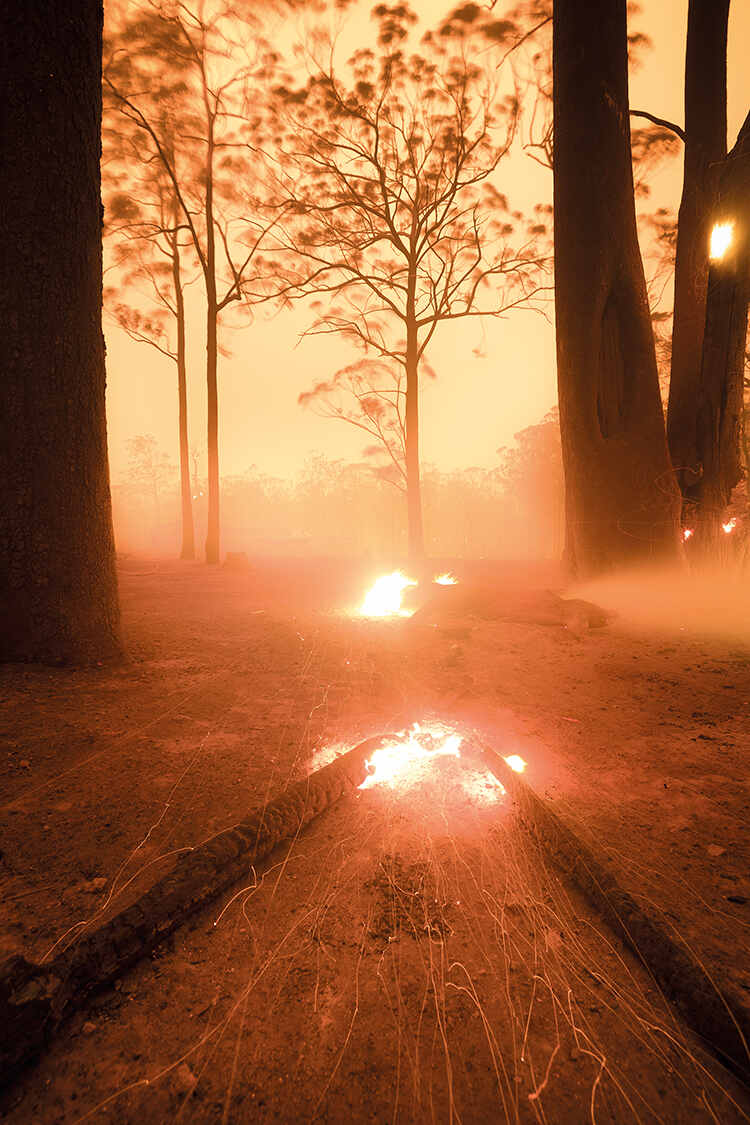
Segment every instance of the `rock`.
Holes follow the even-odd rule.
[[[187,1092],[192,1091],[196,1084],[196,1078],[187,1063],[183,1062],[178,1066],[174,1072],[174,1076],[175,1085],[182,1091]]]

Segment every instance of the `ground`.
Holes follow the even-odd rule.
[[[581,614],[556,616],[544,591],[562,587],[554,566],[455,563],[466,597],[411,620],[371,621],[351,615],[374,571],[362,565],[320,561],[252,562],[248,570],[124,558],[119,568],[128,663],[114,668],[1,667],[0,874],[4,905],[0,950],[39,960],[75,939],[81,928],[149,886],[176,854],[238,820],[337,751],[373,734],[439,720],[462,734],[468,757],[422,773],[411,787],[375,788],[352,794],[228,895],[61,1028],[48,1053],[2,1096],[0,1110],[10,1122],[365,1121],[730,1122],[748,1120],[747,1095],[681,1023],[649,977],[517,824],[510,802],[471,755],[479,743],[526,759],[529,784],[606,857],[630,891],[696,956],[737,1005],[750,1004],[747,949],[750,932],[747,757],[750,645],[736,597],[717,605],[717,583],[677,591],[674,580],[576,591],[609,610],[608,625],[590,629]]]

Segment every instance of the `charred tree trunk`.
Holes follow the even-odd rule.
[[[0,79],[4,121],[3,147],[8,154],[0,183],[3,247],[0,257],[0,319],[3,350],[0,403],[0,659],[53,661],[101,660],[119,654],[119,620],[106,440],[104,343],[101,324],[102,284],[100,172],[102,0],[52,4],[32,0],[4,6],[0,24]]]
[[[178,411],[182,536],[181,559],[190,560],[195,559],[194,527],[193,518],[188,429],[186,362],[186,334],[184,297],[181,278],[180,257],[177,228],[175,229],[174,240],[172,246],[172,265],[175,296],[176,324],[176,360],[178,380]]]
[[[744,371],[750,285],[750,116],[748,115],[734,147],[722,168],[717,203],[710,218],[712,223],[727,224],[731,230],[731,240],[725,252],[711,262],[708,279],[705,326],[698,392],[696,398],[696,450],[700,477],[687,491],[688,498],[695,503],[695,549],[708,554],[719,535],[719,525],[732,491],[742,478],[741,447],[744,389]]]
[[[727,115],[726,60],[729,0],[689,0],[685,79],[685,142],[683,187],[679,213],[676,253],[672,353],[667,426],[671,458],[683,495],[687,495],[700,473],[698,402],[706,308],[709,238],[718,181],[718,166],[726,156]]]
[[[553,49],[555,158],[554,163],[555,276],[558,378],[562,443],[566,490],[566,554],[573,572],[582,576],[649,559],[678,557],[679,494],[668,457],[647,295],[636,230],[628,106],[626,0],[605,0],[594,18],[588,0],[555,0]]]

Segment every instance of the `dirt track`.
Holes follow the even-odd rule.
[[[358,621],[324,612],[357,600],[363,574],[326,568],[232,574],[173,564],[125,563],[122,570],[125,623],[134,664],[122,670],[3,669],[3,734],[9,741],[3,781],[3,890],[10,909],[4,944],[39,957],[74,924],[89,917],[151,859],[207,837],[305,771],[319,746],[343,743],[432,714],[455,722],[479,718],[504,752],[522,752],[542,789],[613,831],[604,844],[637,862],[626,832],[636,833],[638,869],[660,879],[661,901],[682,911],[692,942],[723,928],[725,951],[743,926],[743,864],[741,831],[743,774],[739,756],[743,720],[712,689],[715,672],[741,699],[748,679],[747,649],[712,641],[633,637],[614,626],[600,632],[474,618],[437,628]],[[593,1090],[596,1121],[713,1120],[695,1099],[717,1097],[681,1047],[664,1063],[669,1016],[634,966],[593,933],[590,915],[521,843],[503,808],[469,801],[456,776],[439,775],[442,790],[397,798],[367,792],[299,842],[286,863],[233,903],[216,928],[207,918],[176,938],[174,951],[139,969],[66,1035],[5,1103],[13,1121],[72,1121],[134,1081],[142,1084],[93,1113],[92,1120],[304,1120],[316,1107],[322,1120],[451,1120],[520,1120],[575,1122],[590,1119]],[[652,739],[667,699],[673,729],[659,733],[660,759],[635,770],[636,737]],[[721,785],[701,734],[708,728],[721,734]],[[495,577],[512,588],[528,576],[505,569]],[[637,1116],[624,1106],[637,1088],[644,1101]],[[691,805],[688,784],[700,787],[701,800]],[[591,1042],[580,1044],[571,1028],[583,1028]],[[686,903],[683,878],[698,890]],[[723,1107],[718,1120],[744,1119]],[[127,889],[144,885],[154,864]]]

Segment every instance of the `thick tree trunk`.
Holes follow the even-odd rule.
[[[628,112],[626,0],[603,0],[593,18],[589,0],[554,0],[554,133],[555,284],[559,402],[566,489],[566,552],[572,571],[582,576],[645,560],[678,558],[679,495],[667,451],[650,317],[636,230]]]
[[[41,0],[4,5],[0,22],[0,79],[6,159],[0,184],[0,210],[3,220],[0,260],[0,316],[2,347],[0,402],[0,659],[55,661],[101,660],[119,654],[119,621],[106,441],[104,344],[101,323],[102,289],[100,172],[102,3],[98,0],[50,4]]]
[[[729,0],[689,0],[685,79],[685,142],[683,187],[679,213],[676,253],[672,354],[667,427],[671,458],[684,496],[694,484],[700,472],[698,401],[706,306],[709,238],[718,180],[718,165],[725,159],[727,126],[726,59]]]
[[[733,489],[742,478],[741,449],[745,357],[750,287],[750,114],[744,124],[736,144],[722,168],[717,200],[710,222],[731,224],[732,238],[726,252],[710,264],[705,326],[699,384],[696,399],[696,453],[700,476],[687,490],[687,496],[695,505],[695,549],[709,553],[720,533],[719,525]]]
[[[186,335],[184,297],[181,278],[179,246],[175,232],[172,254],[173,282],[175,291],[176,323],[177,327],[176,358],[178,381],[178,411],[182,536],[181,559],[191,560],[195,558],[194,530],[190,473],[187,396],[186,361]]]
[[[405,451],[408,524],[408,546],[410,563],[419,564],[423,561],[425,553],[421,491],[420,459],[419,450],[419,389],[416,327],[411,317],[407,322],[406,368],[406,394],[405,417],[406,432]]]

